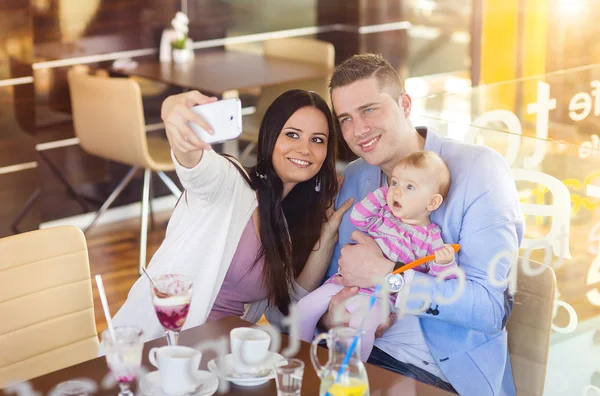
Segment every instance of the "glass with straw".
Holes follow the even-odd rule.
[[[354,335],[351,343],[345,354],[342,362],[334,376],[328,376],[329,378],[322,379],[320,394],[327,396],[355,395],[360,396],[369,395],[368,381],[362,381],[361,379],[349,376],[349,364],[359,344],[363,326],[365,321],[376,302],[377,297],[382,287],[378,283],[370,299],[367,312],[363,318],[358,328],[354,331]],[[360,362],[360,366],[364,372],[363,376],[366,378],[366,371]],[[312,349],[316,347],[314,340]]]
[[[140,369],[143,349],[142,334],[142,329],[131,326],[118,326],[113,329],[114,334],[109,330],[105,330],[102,334],[102,339],[105,345],[106,358],[107,364],[113,376],[119,385],[120,389],[119,396],[134,396],[130,389],[131,384],[137,381]]]
[[[112,321],[102,280],[100,274],[95,277],[108,327],[102,334],[102,338],[105,348],[107,365],[112,374],[119,385],[120,389],[119,396],[134,396],[130,388],[131,384],[137,381],[141,365],[143,346],[142,329],[132,326],[120,326],[114,327]]]

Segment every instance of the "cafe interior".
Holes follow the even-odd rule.
[[[339,385],[332,369],[339,340],[330,334],[325,347],[302,342],[294,349],[291,334],[278,333],[263,316],[255,325],[234,316],[181,331],[143,344],[128,345],[111,342],[121,336],[109,319],[119,310],[164,239],[169,219],[184,190],[175,170],[160,108],[166,97],[195,90],[220,100],[239,99],[242,131],[239,138],[212,146],[215,152],[233,155],[246,167],[256,163],[258,132],[267,108],[281,93],[294,88],[316,91],[331,105],[328,81],[336,66],[356,53],[381,53],[399,74],[412,101],[410,118],[415,126],[424,125],[447,138],[489,147],[502,155],[511,168],[525,225],[524,239],[505,284],[515,302],[506,329],[516,395],[600,395],[600,49],[598,0],[4,0],[0,2],[0,357],[0,393],[24,395],[140,394],[323,395],[443,395],[452,393],[369,363],[355,362],[357,373],[352,386]],[[263,334],[268,334],[271,352],[285,361],[245,377],[230,377],[214,361],[234,354],[234,334],[243,334],[250,355],[257,356]],[[161,348],[169,343],[195,348],[183,364],[201,367],[191,380]],[[357,157],[340,138],[336,168],[339,175]],[[132,356],[137,371],[124,382],[117,366]],[[467,395],[510,394],[470,388]],[[237,328],[265,329],[249,334]],[[180,384],[194,383],[183,391]]]

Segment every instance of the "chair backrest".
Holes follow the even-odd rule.
[[[92,289],[86,240],[81,230],[72,226],[61,226],[7,237],[0,240],[0,322],[0,388],[11,381],[29,379],[88,360],[97,356],[99,346],[94,314]]]
[[[318,65],[329,69],[333,69],[335,64],[335,51],[333,43],[315,39],[294,37],[292,38],[286,38],[269,40],[264,42],[263,47],[264,56],[281,58],[301,62]]]
[[[541,239],[549,243],[555,256],[567,259],[571,259],[569,237],[570,233],[571,215],[571,195],[569,189],[562,181],[551,175],[538,171],[529,169],[513,168],[511,171],[513,178],[519,187],[522,182],[525,188],[540,187],[549,191],[549,197],[544,199],[547,203],[540,204],[536,203],[521,202],[520,206],[524,215],[531,215],[538,219],[551,222],[549,232],[542,236],[525,237],[521,244],[521,249],[527,249],[533,247],[535,243]]]
[[[556,294],[556,277],[552,268],[529,260],[529,265],[536,276],[530,276],[523,271],[522,259],[520,259],[517,281],[517,290],[514,297],[514,307],[507,325],[509,350],[516,389],[519,396],[539,396],[543,394],[548,357],[550,338]]]
[[[152,159],[149,154],[147,143],[141,91],[137,82],[127,78],[113,78],[90,75],[77,69],[73,68],[68,71],[68,80],[70,92],[75,133],[80,140],[81,147],[90,154],[132,166],[150,167]]]
[[[302,38],[284,38],[266,41],[263,46],[263,50],[264,56],[279,58],[317,65],[323,67],[333,70],[335,63],[335,50],[333,44],[321,40]],[[329,103],[328,85],[329,81],[329,77],[311,79],[265,87],[262,90],[256,105],[256,113],[262,118],[268,107],[276,98],[284,92],[291,89],[303,89],[309,91],[315,91]]]

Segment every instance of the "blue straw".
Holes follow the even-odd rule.
[[[369,303],[368,311],[363,318],[357,331],[353,341],[345,356],[341,366],[338,371],[336,379],[334,383],[339,383],[343,374],[356,347],[362,333],[362,328],[364,323],[375,303],[377,298],[377,296],[382,286],[378,284],[375,289]],[[329,392],[325,392],[325,396],[330,396]]]

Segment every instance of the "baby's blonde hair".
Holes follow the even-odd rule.
[[[436,175],[438,182],[438,192],[444,200],[449,192],[450,184],[450,173],[448,167],[439,155],[432,151],[416,151],[402,157],[396,167],[402,166],[406,167],[409,166],[414,168],[423,169],[430,168]]]

